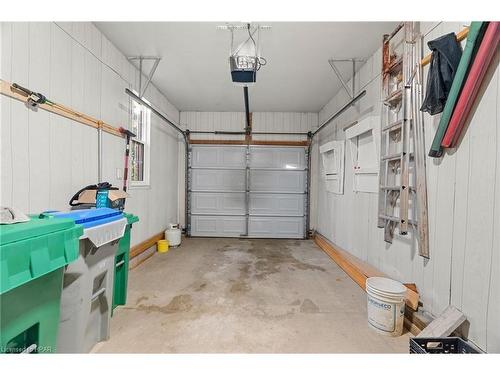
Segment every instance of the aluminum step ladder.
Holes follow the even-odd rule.
[[[427,203],[425,169],[425,151],[422,116],[419,110],[422,96],[420,58],[421,54],[421,39],[414,22],[404,22],[399,25],[392,34],[384,36],[383,47],[381,133],[381,153],[380,157],[378,227],[384,228],[384,240],[391,244],[393,239],[395,230],[397,227],[400,235],[407,235],[411,228],[415,229],[418,235],[419,252],[421,256],[428,257]]]

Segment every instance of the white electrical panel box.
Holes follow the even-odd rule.
[[[345,135],[348,142],[350,152],[353,171],[353,190],[356,192],[378,193],[378,180],[380,149],[380,116],[370,116],[361,120],[356,124],[346,130]]]
[[[326,190],[331,193],[340,194],[344,194],[344,176],[345,154],[345,141],[331,141],[321,145],[319,150],[322,158],[323,170],[323,175],[325,179],[326,186]]]

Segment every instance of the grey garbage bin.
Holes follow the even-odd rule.
[[[108,208],[99,208],[73,211],[66,213],[57,213],[51,214],[57,217],[72,218],[77,224],[81,224],[84,228],[84,234],[80,238],[80,253],[77,260],[68,265],[64,273],[61,301],[61,312],[57,345],[57,353],[82,353],[89,352],[96,343],[107,340],[109,336],[110,321],[112,308],[114,275],[114,262],[119,240],[123,237],[127,221],[121,212]]]

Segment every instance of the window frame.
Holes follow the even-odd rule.
[[[380,144],[380,117],[373,115],[360,120],[356,124],[345,131],[345,135],[349,145],[351,160],[351,166],[353,173],[353,191],[357,193],[359,192],[370,193],[378,193],[379,189],[379,174]],[[359,139],[367,135],[371,138],[370,142],[363,145],[364,150],[371,148],[373,158],[368,160],[368,164],[365,160],[359,158]],[[365,186],[362,186],[358,180],[363,177],[365,180]],[[366,183],[366,179],[368,179],[369,183]]]
[[[320,146],[319,150],[321,155],[323,168],[323,176],[325,181],[326,189],[328,192],[341,195],[344,194],[345,146],[345,140],[335,140],[333,141],[327,142]]]
[[[130,142],[129,169],[129,184],[130,188],[146,188],[150,187],[150,152],[151,146],[150,142],[151,138],[151,110],[135,100],[131,99],[130,123],[132,131],[134,131],[133,120],[134,122],[134,112],[135,106],[139,107],[141,111],[142,121],[142,134],[140,138],[138,133],[136,137],[131,138]],[[144,153],[143,158],[143,180],[133,180],[132,177],[133,164],[132,155],[132,151],[135,143],[143,144]]]

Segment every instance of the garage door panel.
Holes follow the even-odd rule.
[[[302,193],[306,191],[306,171],[282,171],[250,170],[250,190],[254,192],[287,192]]]
[[[245,177],[246,173],[245,170],[222,170],[200,169],[192,169],[192,190],[215,191],[245,191],[246,186],[245,183]]]
[[[249,209],[250,215],[263,215],[270,216],[274,215],[283,216],[304,216],[304,206],[305,204],[304,195],[300,194],[250,194],[250,207]]]
[[[192,157],[191,166],[194,168],[246,168],[246,148],[242,147],[236,147],[204,146],[197,146],[192,148]]]
[[[191,220],[192,227],[191,234],[193,236],[220,237],[237,237],[245,233],[246,227],[245,216],[202,216],[192,215]]]
[[[192,236],[218,237],[239,237],[246,234],[254,238],[304,238],[306,217],[307,163],[305,148],[257,146],[250,146],[248,185],[249,192],[247,197],[246,147],[236,146],[193,145],[192,149],[191,162],[190,211]]]
[[[286,217],[249,217],[249,236],[253,237],[274,238],[304,238],[304,218]]]
[[[244,215],[246,211],[245,206],[245,200],[246,196],[245,193],[192,193],[191,208],[191,212],[194,214],[214,214],[220,215],[224,214],[233,215],[235,214]]]
[[[297,169],[302,170],[306,168],[306,160],[304,150],[303,148],[270,147],[251,147],[250,158],[250,168],[258,168],[281,169],[292,170]]]

